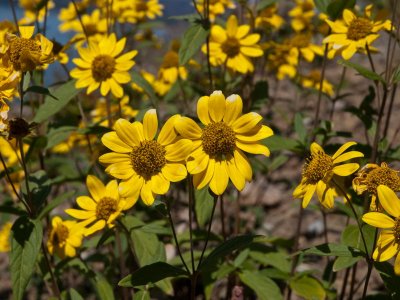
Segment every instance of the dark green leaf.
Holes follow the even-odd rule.
[[[245,270],[241,273],[239,273],[239,277],[242,282],[253,290],[256,294],[258,299],[263,300],[278,300],[283,299],[282,295],[279,288],[275,282],[260,272],[254,271]]]
[[[47,144],[45,150],[47,150],[67,140],[71,133],[77,129],[77,127],[73,126],[61,126],[63,127],[51,128],[49,131],[47,135]]]
[[[332,0],[327,7],[327,12],[331,19],[335,20],[341,17],[344,9],[349,9],[353,8],[356,2],[356,0]]]
[[[211,216],[212,211],[214,204],[214,198],[209,192],[208,187],[205,187],[205,188],[198,190],[195,191],[195,212],[198,223],[201,227],[205,226],[209,220]]]
[[[256,10],[258,11],[263,10],[263,9],[276,3],[278,1],[276,0],[261,0],[257,5]]]
[[[195,22],[190,26],[184,34],[179,51],[179,65],[185,65],[194,55],[200,48],[205,41],[208,35],[208,31],[204,29],[203,25],[198,22]]]
[[[40,123],[47,120],[54,115],[63,109],[69,102],[72,99],[79,93],[79,90],[75,88],[75,80],[71,80],[62,85],[55,89],[51,88],[50,89],[51,94],[59,100],[55,102],[50,96],[46,96],[44,104],[39,107],[33,120],[33,122]]]
[[[58,100],[58,98],[53,95],[47,88],[39,86],[30,86],[32,87],[28,87],[25,92],[26,93],[30,92],[40,94],[47,96],[56,100]]]
[[[73,288],[71,288],[67,291],[63,291],[61,295],[61,298],[64,300],[84,300],[84,298]]]
[[[36,209],[39,210],[45,202],[51,190],[51,186],[52,182],[48,177],[45,171],[39,170],[34,173],[29,175],[29,186],[32,198],[34,204]],[[23,184],[21,189],[26,198],[28,196],[25,184]]]
[[[341,243],[348,246],[359,249],[365,253],[365,249],[359,229],[357,225],[348,225],[342,233],[341,239]],[[375,232],[376,229],[366,224],[365,223],[362,227],[364,237],[367,245],[368,253],[371,253],[373,248]]]
[[[131,236],[135,252],[137,257],[139,261],[139,265],[142,266],[148,265],[157,262],[166,260],[166,256],[165,249],[164,245],[158,239],[157,235],[141,231],[140,229],[136,229],[131,231]]]
[[[281,252],[276,252],[264,253],[256,251],[252,251],[250,254],[250,258],[251,257],[265,266],[271,266],[276,268],[284,272],[290,272],[291,265],[286,254]]]
[[[302,276],[302,277],[295,278],[291,280],[290,280],[289,284],[291,289],[299,296],[307,300],[321,300],[325,299],[326,295],[325,289],[323,287],[319,281],[311,277],[306,276]]]
[[[394,299],[399,299],[400,295],[400,276],[396,275],[394,272],[394,266],[392,265],[388,262],[374,262],[374,266],[375,268],[379,273],[383,281],[386,288],[389,292],[393,300]]]
[[[333,265],[333,271],[336,272],[341,271],[339,270],[345,269],[352,266],[363,258],[362,256],[357,256],[359,257],[337,257]]]
[[[287,138],[281,136],[275,135],[272,136],[262,141],[262,143],[268,147],[272,152],[277,151],[285,150],[294,151],[299,150],[301,146],[299,142],[293,139]]]
[[[96,292],[100,300],[111,300],[115,299],[114,295],[113,288],[110,283],[109,283],[105,277],[99,273],[97,273],[93,283],[96,289]]]
[[[261,236],[249,235],[243,235],[241,236],[237,236],[229,240],[227,240],[215,248],[206,258],[199,267],[199,270],[201,270],[217,265],[218,261],[225,258],[229,254],[236,250],[245,248],[255,241],[255,240]]]
[[[340,244],[327,243],[329,244],[323,244],[302,250],[301,252],[308,255],[313,254],[313,255],[326,256],[352,257],[354,257],[363,256],[363,252],[358,249],[344,245]]]
[[[319,12],[324,13],[328,12],[327,11],[328,3],[329,5],[330,0],[316,0],[314,1],[317,8]]]
[[[368,79],[374,80],[375,81],[379,81],[385,84],[385,81],[383,77],[373,71],[366,68],[358,64],[345,60],[339,60],[339,64],[351,68],[355,70],[361,75]]]
[[[37,220],[32,220],[24,216],[17,219],[13,225],[11,231],[11,247],[10,262],[13,298],[17,300],[23,299],[24,292],[33,274],[39,252],[41,247],[43,232],[43,230],[41,222]]]
[[[145,290],[141,290],[136,292],[135,293],[133,297],[133,300],[151,300],[149,291]]]
[[[307,136],[307,130],[303,122],[303,118],[302,114],[298,113],[296,113],[294,121],[294,127],[299,139],[303,144],[306,142]]]
[[[168,264],[164,262],[157,262],[152,264],[144,266],[136,271],[132,274],[122,279],[118,284],[119,286],[128,287],[134,287],[144,285],[151,283],[155,283],[166,278],[170,277],[187,276],[188,274],[183,270]]]
[[[251,110],[255,110],[260,109],[267,103],[269,96],[269,86],[267,81],[258,81],[255,86],[251,94]],[[242,82],[242,80],[239,81]]]

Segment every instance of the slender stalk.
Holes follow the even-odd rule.
[[[210,54],[210,32],[207,36],[206,41],[206,48],[207,54],[206,52],[207,60],[207,64],[208,74],[210,87],[210,91],[211,93],[214,89],[214,87],[211,69]],[[210,4],[209,0],[204,0],[205,7],[204,8],[204,18],[207,25],[208,26],[210,26],[210,22],[209,15]]]
[[[345,271],[345,275],[344,276],[342,288],[340,294],[339,300],[343,300],[345,296],[347,285],[348,278],[350,273],[351,268],[347,268]]]
[[[44,256],[45,262],[51,277],[52,281],[53,288],[53,292],[57,298],[57,299],[61,299],[61,294],[54,274],[48,257],[46,248],[42,239],[41,245],[42,251]]]
[[[177,236],[174,224],[172,218],[171,212],[171,208],[169,202],[166,200],[165,202],[167,207],[168,217],[174,239],[177,249],[177,251],[182,263],[186,270],[189,275],[191,273],[182,255],[177,237]]]
[[[77,16],[82,28],[82,30],[85,36],[87,42],[89,45],[89,36],[83,23],[82,18],[80,14],[79,10],[75,1],[76,0],[71,0],[74,6]]]
[[[378,151],[378,146],[380,138],[380,132],[382,120],[384,114],[385,106],[386,104],[388,91],[386,87],[384,89],[383,99],[380,108],[378,116],[377,124],[373,144],[371,158],[371,162],[375,163],[377,161]]]
[[[20,118],[22,118],[23,110],[24,93],[23,84],[24,86],[24,79],[25,75],[22,71],[21,75],[21,79],[19,85],[20,101],[21,99],[20,108]]]
[[[32,200],[32,196],[29,184],[29,175],[26,164],[24,151],[23,148],[23,144],[22,139],[18,139],[17,142],[17,143],[19,147],[21,157],[21,161],[24,172],[25,185],[27,192],[28,197],[27,198],[27,202],[30,209],[32,215],[35,215],[35,209]]]
[[[188,183],[189,203],[188,207],[189,219],[189,227],[190,247],[191,261],[192,271],[192,275],[195,271],[194,253],[193,236],[193,226],[192,213],[194,205],[194,192],[193,187],[192,178],[189,174],[188,179]]]
[[[390,99],[389,106],[387,110],[387,116],[383,133],[384,138],[385,137],[387,137],[387,134],[390,123],[390,120],[392,115],[394,102],[397,90],[397,84],[394,84],[393,87]]]
[[[122,246],[120,233],[117,229],[115,232],[116,243],[119,259],[120,277],[123,278],[126,276],[126,266],[124,260],[124,259]],[[129,298],[128,292],[126,288],[120,287],[120,291],[124,300],[128,300]]]
[[[212,224],[213,219],[216,207],[217,202],[219,197],[215,195],[214,196],[214,202],[210,219],[208,226],[207,235],[206,241],[201,254],[198,265],[196,269],[197,271],[201,265],[203,259],[208,243],[210,235]]]
[[[368,262],[368,267],[363,290],[362,299],[365,299],[367,293],[369,280],[371,275],[373,264],[373,250],[370,257],[370,258]],[[375,230],[373,246],[372,249],[374,249],[376,245],[378,234],[378,228],[375,229]]]
[[[20,35],[20,30],[17,17],[15,8],[13,0],[9,0],[9,4],[11,8],[14,22],[18,32]]]
[[[225,242],[227,238],[227,235],[225,227],[225,217],[224,204],[222,194],[220,197],[220,217],[221,221],[222,235]]]
[[[357,262],[352,268],[353,272],[352,273],[350,289],[349,294],[349,300],[352,300],[353,299],[355,283],[356,279],[357,269]]]
[[[326,243],[328,243],[328,236],[327,227],[328,229],[327,224],[327,216],[325,211],[323,210],[321,210],[322,215],[323,219],[324,233],[325,244]]]
[[[201,19],[203,19],[203,15],[201,13],[198,8],[195,0],[192,0],[193,5],[196,11],[200,18]]]

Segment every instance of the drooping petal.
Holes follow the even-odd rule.
[[[172,182],[177,182],[182,180],[186,178],[187,174],[187,170],[185,166],[183,164],[173,163],[167,163],[163,168],[161,172],[166,179]]]
[[[335,153],[332,157],[333,161],[334,160],[338,157],[343,153],[350,147],[357,144],[356,142],[350,141],[352,142],[348,142],[342,145]]]
[[[150,206],[154,203],[154,197],[151,187],[152,189],[152,186],[151,181],[146,181],[142,187],[141,192],[140,194],[141,198],[145,205]]]
[[[128,199],[137,198],[134,200],[136,200],[140,193],[141,188],[144,183],[144,179],[138,175],[136,174],[137,175],[133,175],[130,179],[121,181],[119,184],[118,189],[119,193],[122,198],[130,198]]]
[[[240,191],[242,191],[245,186],[246,181],[245,178],[237,168],[236,165],[235,159],[232,157],[231,158],[227,160],[227,169],[229,177],[236,188]]]
[[[153,193],[162,195],[167,193],[169,189],[170,185],[170,181],[169,181],[160,173],[153,176],[152,177],[150,181],[151,181],[151,188]]]
[[[214,174],[215,166],[215,160],[213,159],[209,159],[209,162],[207,168],[202,172],[198,174],[194,174],[193,177],[193,182],[194,186],[198,189],[201,189],[207,185],[211,180]]]
[[[358,151],[349,151],[339,156],[335,159],[333,161],[334,164],[336,164],[355,158],[364,157],[364,154]]]
[[[234,156],[235,162],[237,168],[247,181],[251,181],[252,177],[252,169],[250,163],[244,153],[238,149],[237,148],[234,152]]]
[[[306,189],[306,191],[303,198],[302,205],[303,208],[306,208],[311,200],[313,196],[317,186],[315,185],[308,185]]]

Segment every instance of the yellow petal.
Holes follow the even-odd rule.
[[[303,208],[306,208],[311,200],[314,193],[316,189],[316,185],[308,185],[306,189],[306,191],[303,198],[302,205]]]
[[[106,191],[104,184],[101,181],[101,180],[97,178],[98,177],[92,175],[88,175],[86,181],[87,187],[94,200],[97,202],[106,195]]]
[[[210,96],[209,98],[208,105],[209,114],[211,118],[212,121],[217,122],[221,122],[225,114],[226,104],[225,98],[221,91],[214,91]]]
[[[226,160],[221,160],[223,161],[216,161],[215,163],[215,167],[213,176],[210,182],[210,189],[217,195],[222,195],[226,189],[229,181],[229,177],[227,171]]]
[[[366,223],[372,226],[380,228],[393,228],[395,224],[395,221],[388,216],[382,213],[376,212],[370,212],[363,215],[362,220]]]
[[[193,145],[192,141],[191,141],[187,139],[181,139],[175,143],[167,146],[165,147],[166,153],[165,158],[169,161],[178,162],[186,160],[186,159],[191,152],[192,150]]]
[[[256,142],[269,137],[273,135],[273,133],[272,129],[267,126],[263,125],[260,125],[258,130],[254,132],[250,132],[245,135],[237,134],[236,137],[239,140],[245,142]]]
[[[144,179],[135,173],[129,180],[124,180],[119,183],[118,189],[119,193],[122,198],[130,198],[128,199],[136,198],[135,202],[139,196],[141,188],[144,183]]]
[[[200,139],[202,132],[202,131],[198,125],[191,119],[187,117],[180,117],[180,118],[176,120],[175,125],[176,130],[185,138],[192,139],[190,140],[196,139]]]
[[[316,189],[317,195],[319,200],[325,207],[330,209],[333,208],[334,204],[334,199],[332,191],[332,188],[323,181],[321,179],[317,184]]]
[[[156,111],[155,109],[149,109],[145,114],[143,120],[143,126],[144,136],[146,140],[153,140],[157,132],[158,128],[158,121]]]
[[[118,121],[114,124],[114,128],[118,136],[123,142],[132,147],[140,146],[140,142],[144,140],[143,132],[140,132],[140,126],[135,125],[136,122],[133,124],[128,121],[124,119],[121,118],[117,120]]]
[[[111,180],[111,181],[107,183],[106,188],[106,196],[114,199],[119,200],[118,182],[115,180]]]
[[[397,244],[393,243],[390,243],[382,247],[380,247],[378,246],[375,250],[373,254],[373,259],[380,262],[389,260],[390,259],[395,255],[398,253],[398,248]]]
[[[228,19],[226,25],[226,32],[229,37],[235,37],[236,33],[237,33],[238,25],[238,21],[236,16],[235,15],[231,15]]]
[[[69,215],[77,219],[88,219],[93,217],[96,215],[95,211],[86,211],[75,209],[66,209],[65,212]]]
[[[108,166],[105,170],[107,173],[116,178],[125,180],[128,179],[134,175],[135,173],[130,163],[116,163]]]
[[[250,131],[262,121],[262,116],[257,113],[253,112],[251,112],[242,116],[235,121],[232,126],[236,134],[243,134],[249,131]]]
[[[177,182],[182,180],[186,178],[187,174],[187,170],[185,166],[183,164],[173,163],[168,163],[163,167],[162,172],[163,176],[168,180],[172,182]]]
[[[316,155],[320,154],[325,153],[322,147],[316,143],[314,142],[313,142],[310,147],[310,150],[312,155]]]
[[[85,236],[88,236],[93,234],[98,231],[102,229],[106,226],[106,221],[104,220],[100,220],[98,221],[88,228],[87,229],[85,232]]]
[[[33,35],[35,28],[35,26],[19,26],[19,29],[21,37],[26,39],[30,39]]]
[[[243,103],[241,97],[238,95],[234,94],[227,97],[226,102],[226,109],[224,117],[224,122],[228,124],[229,125],[231,125],[241,116],[243,107]]]
[[[142,187],[140,195],[141,195],[141,198],[145,205],[150,206],[154,203],[154,197],[153,193],[151,189],[152,186],[151,181],[146,181]]]
[[[237,168],[247,181],[251,181],[252,177],[252,169],[250,163],[244,153],[238,149],[237,148],[234,152],[234,156],[235,162]]]
[[[342,55],[343,59],[348,60],[356,53],[357,49],[356,43],[352,42],[354,43],[350,43],[347,47],[343,47]]]
[[[130,155],[128,154],[123,153],[109,152],[111,153],[107,153],[99,157],[99,162],[103,164],[107,164],[122,163],[122,162],[129,163],[130,161]]]
[[[341,165],[337,166],[334,166],[332,171],[337,175],[342,176],[348,176],[352,174],[358,170],[359,168],[359,164],[355,163],[348,163],[346,164]]]
[[[178,114],[171,117],[166,121],[159,134],[157,140],[160,144],[164,146],[168,145],[172,143],[176,140],[177,136],[177,134],[175,128],[175,122],[182,117]]]
[[[396,218],[400,217],[400,201],[395,193],[388,187],[383,185],[379,185],[377,189],[378,195],[378,196],[380,203],[387,213]]]
[[[355,14],[350,10],[348,9],[344,9],[343,14],[343,19],[347,25],[350,25],[352,21],[356,18]]]
[[[235,161],[233,157],[231,157],[231,158],[227,160],[227,169],[229,177],[236,188],[240,191],[242,191],[245,185],[245,179],[244,177],[238,169],[237,169]]]
[[[115,152],[124,153],[128,153],[132,152],[132,147],[131,147],[122,141],[118,136],[115,131],[113,132],[109,132],[103,135],[101,139],[102,142],[106,147]]]
[[[254,154],[261,154],[268,157],[270,154],[270,150],[265,146],[260,144],[250,143],[245,143],[238,140],[236,142],[236,146],[240,149],[246,152]]]
[[[153,176],[152,177],[150,181],[151,181],[151,189],[153,193],[162,195],[167,193],[169,189],[170,185],[170,182],[160,173]]]
[[[334,164],[340,163],[354,158],[364,157],[364,154],[358,151],[349,151],[339,156],[335,159],[333,161]]]
[[[186,165],[187,165],[188,172],[191,174],[198,174],[204,171],[208,165],[209,157],[202,149],[203,148],[199,148],[199,149],[195,151],[187,161]]]
[[[396,275],[399,276],[400,274],[400,254],[398,253],[395,260],[394,269]]]
[[[198,174],[194,174],[193,177],[193,182],[194,186],[198,189],[202,189],[204,187],[209,183],[212,178],[214,174],[215,164],[215,160],[213,159],[209,159],[208,165],[206,169],[202,172]]]
[[[206,125],[210,124],[209,109],[208,107],[209,103],[209,98],[208,96],[204,96],[200,98],[197,103],[197,114],[201,122],[205,125]]]
[[[80,207],[85,210],[90,211],[95,211],[97,206],[96,202],[91,198],[87,196],[81,196],[77,197],[76,201],[79,207]]]
[[[333,161],[334,160],[338,157],[343,153],[350,147],[357,144],[356,142],[348,142],[344,144],[335,152],[335,153],[332,157]]]

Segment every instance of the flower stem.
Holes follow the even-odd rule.
[[[221,194],[220,201],[220,217],[221,221],[222,235],[225,242],[227,238],[227,235],[225,227],[225,217],[224,204],[222,195]]]
[[[46,265],[50,274],[52,281],[53,288],[53,292],[57,298],[57,299],[61,299],[61,295],[60,290],[57,283],[54,273],[53,273],[51,265],[48,257],[46,248],[42,239],[41,245]]]
[[[194,189],[192,181],[192,178],[189,174],[188,179],[188,184],[189,202],[188,206],[189,220],[189,227],[190,247],[191,261],[192,271],[192,275],[195,271],[194,253],[193,238],[193,225],[192,214],[194,202]],[[193,285],[192,288],[194,288]]]

